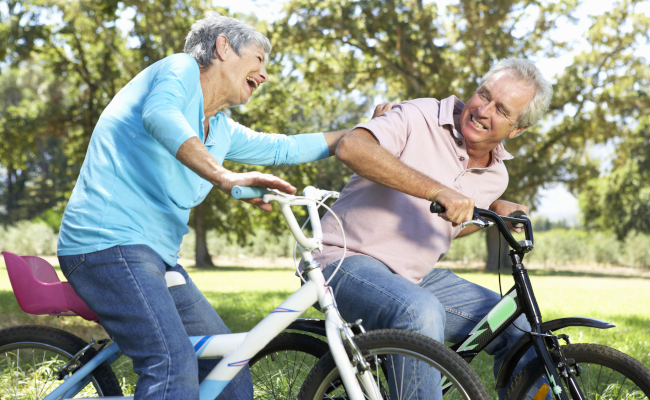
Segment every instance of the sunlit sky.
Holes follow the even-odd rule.
[[[540,191],[539,196],[540,202],[537,210],[534,214],[545,216],[554,221],[565,219],[571,221],[577,221],[579,211],[576,198],[568,192],[561,183]],[[606,0],[585,0],[578,10],[576,16],[579,18],[577,24],[570,23],[566,21],[558,21],[558,30],[557,35],[570,38],[579,39],[588,29],[591,23],[589,15],[598,15],[613,8],[613,2]],[[215,5],[227,8],[232,12],[255,13],[258,18],[270,21],[276,20],[282,16],[282,7],[285,1],[279,0],[239,0],[235,2],[231,0],[214,0]],[[570,53],[556,59],[544,58],[534,60],[545,76],[552,81],[554,76],[559,75],[571,61],[573,57],[579,50],[574,53]],[[638,7],[636,11],[650,13],[650,1],[646,1]],[[456,0],[437,0],[440,10],[447,4],[456,2]],[[429,4],[432,0],[425,0]]]

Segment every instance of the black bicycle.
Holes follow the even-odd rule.
[[[500,216],[489,210],[475,208],[473,220],[464,224],[486,228],[495,224],[511,248],[510,256],[515,284],[465,338],[450,347],[468,363],[522,314],[526,316],[532,328],[515,345],[505,359],[497,376],[495,390],[505,389],[520,359],[532,346],[538,356],[520,370],[508,386],[505,397],[509,400],[531,399],[539,400],[553,397],[558,400],[611,399],[648,399],[650,395],[650,370],[631,357],[610,347],[594,344],[571,344],[567,334],[554,334],[560,329],[574,326],[608,329],[615,326],[605,321],[582,317],[562,318],[544,322],[527,272],[522,261],[525,254],[531,251],[534,245],[532,224],[524,212],[516,212],[509,216]],[[290,333],[285,333],[260,352],[254,359],[251,372],[256,375],[256,368],[279,371],[275,381],[266,382],[269,388],[278,387],[299,389],[304,381],[322,381],[321,377],[315,375],[330,370],[322,365],[331,361],[321,339],[325,334],[324,320],[315,319],[300,319],[289,326]],[[524,228],[525,240],[517,241],[506,226],[506,222]],[[295,393],[284,390],[277,391],[277,399],[295,398]],[[445,212],[440,205],[432,203],[431,213]],[[361,330],[359,320],[354,326]]]

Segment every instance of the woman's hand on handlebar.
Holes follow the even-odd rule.
[[[499,215],[506,216],[510,216],[514,211],[519,210],[523,211],[527,215],[529,214],[529,210],[526,206],[510,202],[503,200],[496,200],[490,205],[489,210],[493,211]],[[510,230],[519,233],[522,231],[522,227],[514,227],[510,222],[506,222],[506,224]]]
[[[292,194],[296,194],[296,188],[287,182],[271,174],[265,174],[256,171],[244,173],[236,173],[229,171],[221,176],[220,185],[220,189],[231,196],[231,190],[235,185],[259,187],[271,189],[276,189],[285,193]],[[241,200],[260,208],[265,211],[272,211],[272,204],[264,203],[262,197]]]
[[[446,210],[444,213],[438,215],[447,221],[451,222],[454,227],[464,222],[472,220],[475,204],[473,199],[466,197],[455,191],[446,187],[443,187],[437,190],[432,188],[427,194],[427,198],[432,202],[436,202],[443,206]]]

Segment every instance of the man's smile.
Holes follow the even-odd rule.
[[[488,128],[485,128],[482,124],[477,121],[476,120],[473,115],[471,115],[470,119],[478,129],[481,129],[485,130]]]

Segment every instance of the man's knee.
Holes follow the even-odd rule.
[[[435,340],[442,343],[444,342],[444,331],[446,319],[445,307],[432,296],[429,298],[421,298],[411,302],[408,306],[395,320],[391,328],[406,330],[422,334]]]

